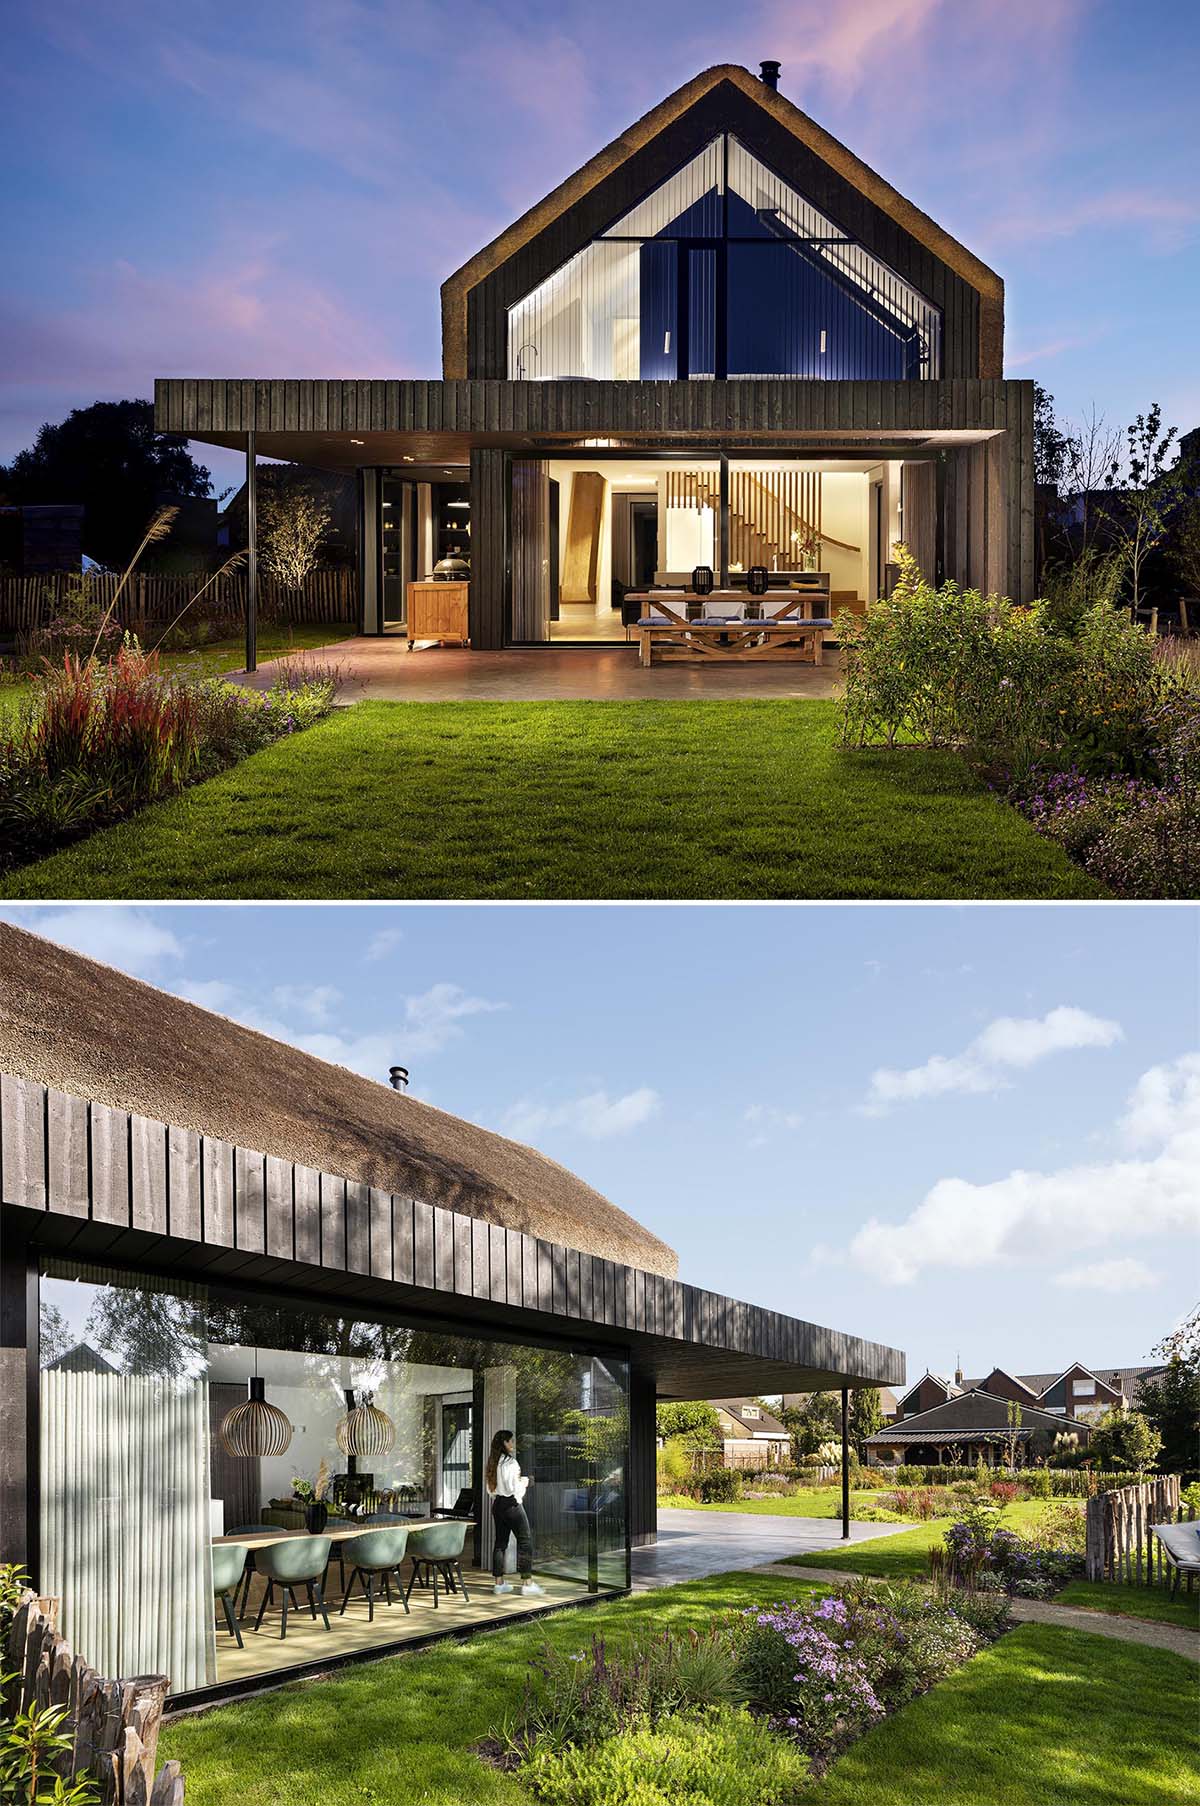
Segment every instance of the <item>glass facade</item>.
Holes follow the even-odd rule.
[[[731,134],[724,134],[508,311],[508,375],[517,380],[609,380],[750,377],[910,380],[941,375],[941,312],[758,159]]]
[[[184,1283],[54,1262],[42,1276],[40,1374],[40,1588],[60,1598],[63,1631],[101,1671],[115,1675],[167,1672],[175,1696],[533,1609],[535,1598],[491,1590],[495,1527],[483,1480],[487,1453],[497,1430],[510,1430],[524,1476],[537,1607],[627,1585],[628,1372],[624,1361],[576,1349],[465,1334],[362,1313],[350,1316],[281,1298],[255,1301]],[[370,1603],[355,1551],[377,1562]],[[355,1544],[356,1535],[385,1530],[384,1544]],[[502,1566],[511,1571],[517,1546],[511,1539]],[[417,1565],[422,1549],[433,1549],[434,1567]],[[292,1575],[286,1626],[283,1609],[286,1576]]]

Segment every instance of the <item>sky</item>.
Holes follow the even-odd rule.
[[[677,1249],[684,1280],[906,1351],[910,1381],[925,1372],[1060,1371],[1077,1358],[1092,1367],[1140,1364],[1200,1297],[1200,916],[1185,906],[452,906],[188,905],[0,905],[1,916],[385,1084],[389,1065],[408,1065],[414,1096],[532,1144],[573,1170]]]
[[[0,318],[0,462],[31,441],[39,425],[95,399],[150,394],[153,376],[429,377],[440,374],[439,283],[477,249],[674,88],[712,63],[781,60],[783,91],[1006,278],[1008,375],[1041,379],[1069,420],[1094,405],[1119,426],[1157,399],[1181,431],[1200,421],[1200,188],[1199,184],[1200,9],[1186,0],[898,0],[752,0],[732,8],[723,0],[527,0],[518,13],[485,0],[264,0],[163,6],[160,0],[1,0],[0,155],[5,173]],[[222,487],[238,477],[233,453],[200,451]]]

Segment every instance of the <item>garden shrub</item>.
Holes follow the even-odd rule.
[[[924,1484],[927,1478],[925,1469],[919,1466],[903,1464],[894,1469],[894,1477],[897,1484],[902,1487],[908,1488]]]
[[[218,771],[278,739],[309,726],[331,709],[335,686],[330,673],[285,677],[265,694],[237,690],[216,679],[161,672],[158,659],[127,637],[111,659],[84,659],[67,652],[58,666],[47,668],[0,739],[0,835],[5,845],[0,865],[10,865],[41,856],[63,841],[119,818]]]
[[[730,1468],[716,1468],[705,1474],[700,1481],[700,1497],[703,1503],[733,1502],[742,1496],[742,1475],[738,1470]]]
[[[535,1798],[559,1806],[722,1806],[782,1806],[800,1799],[809,1767],[807,1756],[743,1708],[726,1708],[697,1717],[673,1716],[655,1726],[639,1725],[592,1746],[535,1751],[521,1769],[521,1777]]]
[[[1044,1469],[1030,1469],[1025,1476],[1025,1482],[1030,1498],[1041,1500],[1049,1500],[1053,1495],[1053,1485],[1050,1473]]]
[[[667,1439],[657,1451],[656,1466],[658,1490],[682,1495],[692,1488],[693,1473],[692,1454],[682,1437],[672,1436]]]
[[[993,1480],[990,1486],[990,1493],[992,1498],[1002,1505],[1006,1505],[1016,1502],[1020,1490],[1017,1483],[1011,1481]]]

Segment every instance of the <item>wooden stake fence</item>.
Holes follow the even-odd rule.
[[[1151,1526],[1195,1517],[1194,1508],[1181,1509],[1181,1484],[1179,1476],[1164,1476],[1151,1481],[1129,1485],[1088,1499],[1086,1510],[1086,1578],[1092,1580],[1151,1586],[1166,1585],[1170,1575],[1160,1543],[1151,1533]]]
[[[73,1733],[72,1745],[51,1766],[67,1780],[81,1769],[98,1783],[102,1806],[183,1806],[184,1784],[178,1763],[171,1761],[155,1776],[158,1735],[170,1678],[162,1674],[123,1680],[104,1680],[75,1652],[54,1625],[58,1602],[27,1591],[18,1602],[0,1664],[11,1677],[1,1702],[6,1715],[34,1707],[66,1706],[64,1730]]]
[[[0,635],[21,638],[68,611],[86,583],[86,595],[98,614],[108,605],[121,580],[118,575],[93,573],[85,580],[68,572],[40,576],[0,577]],[[347,570],[317,570],[297,589],[260,574],[259,584],[259,619],[281,622],[354,622],[358,615],[357,574]],[[119,626],[142,634],[149,623],[161,630],[186,608],[208,579],[207,573],[174,576],[134,575],[121,594],[114,618]],[[246,576],[235,572],[214,582],[192,611],[196,620],[222,619],[238,625],[244,620],[246,605]]]

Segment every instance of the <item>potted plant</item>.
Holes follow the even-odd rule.
[[[329,1511],[327,1500],[331,1479],[327,1464],[323,1458],[319,1465],[315,1482],[300,1476],[293,1477],[293,1496],[305,1506],[306,1528],[310,1534],[320,1534],[325,1529]]]

